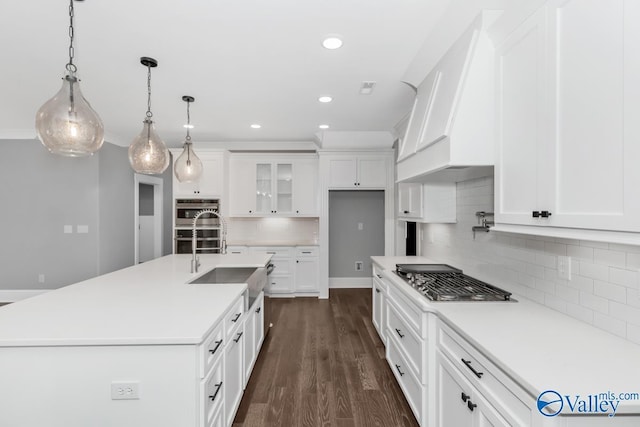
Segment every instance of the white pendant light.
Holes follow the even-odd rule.
[[[198,181],[202,175],[203,167],[202,163],[193,150],[189,129],[192,127],[190,123],[190,103],[195,101],[193,97],[185,95],[181,99],[187,103],[187,125],[185,126],[187,129],[187,133],[183,147],[183,151],[176,161],[174,167],[174,173],[179,182],[191,182]]]
[[[74,11],[73,0],[70,0],[69,11],[70,22],[69,31],[70,40],[69,53],[69,61],[66,66],[66,71],[60,91],[44,104],[37,112],[35,125],[38,138],[50,152],[64,156],[77,157],[91,155],[100,149],[104,141],[104,129],[102,121],[83,96],[79,86],[79,80],[76,74],[77,68],[73,62],[74,56]]]
[[[128,151],[130,164],[136,172],[144,174],[160,174],[164,172],[169,165],[170,155],[165,143],[160,138],[157,134],[153,125],[151,107],[151,67],[155,68],[158,64],[155,59],[143,56],[140,60],[141,64],[147,67],[148,73],[147,78],[148,100],[148,107],[142,130],[134,139],[130,145]]]

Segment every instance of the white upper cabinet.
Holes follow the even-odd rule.
[[[384,189],[387,185],[387,160],[386,156],[355,155],[347,157],[341,156],[328,159],[329,171],[329,188],[336,189]]]
[[[261,156],[236,154],[230,158],[230,210],[231,216],[317,216],[318,208],[318,161],[316,156],[301,155],[297,156]]]
[[[640,32],[636,24],[640,18],[640,6],[634,0],[552,0],[510,35],[498,48],[497,57],[498,77],[498,160],[496,170],[496,223],[623,231],[640,231],[640,198],[636,195],[640,183],[640,120],[640,81]]]
[[[473,166],[492,166],[494,162],[494,48],[484,29],[497,16],[494,12],[483,12],[447,52],[418,87],[413,109],[400,147],[398,159],[398,181],[415,180],[449,168]]]
[[[174,197],[210,197],[221,198],[224,193],[224,178],[225,174],[224,165],[224,152],[219,150],[194,149],[194,150],[203,163],[203,170],[202,175],[198,181],[187,183],[180,183],[173,173],[173,193]],[[182,149],[172,149],[173,161],[174,165],[176,160],[182,152]]]
[[[417,222],[434,223],[455,223],[457,210],[456,207],[456,182],[431,182],[423,184],[417,183],[398,183],[398,206],[397,215],[398,219]]]

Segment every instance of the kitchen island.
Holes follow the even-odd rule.
[[[271,257],[263,255],[200,255],[201,266],[198,274],[190,274],[191,255],[171,255],[69,286],[2,307],[0,315],[0,425],[25,427],[38,426],[221,426],[230,424],[245,382],[244,345],[256,345],[243,340],[245,326],[247,291],[247,284],[187,284],[193,279],[216,267],[265,267]]]
[[[640,421],[640,374],[635,366],[640,358],[640,346],[516,295],[516,302],[433,302],[424,297],[394,272],[396,264],[434,263],[427,258],[419,257],[372,257],[374,265],[374,322],[387,348],[387,358],[421,425],[486,425],[553,426],[636,426]],[[559,397],[562,401],[544,408],[544,402]],[[540,395],[542,403],[542,414],[538,408]],[[414,357],[417,351],[422,357]]]

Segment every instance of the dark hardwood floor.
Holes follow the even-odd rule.
[[[263,346],[234,421],[233,427],[266,426],[302,427],[307,426],[348,426],[363,427],[380,426],[389,427],[418,425],[385,359],[383,346],[371,321],[371,289],[332,289],[328,301],[314,298],[272,299],[272,328]]]

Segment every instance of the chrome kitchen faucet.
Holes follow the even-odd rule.
[[[200,265],[199,258],[196,254],[197,246],[197,232],[196,227],[198,218],[205,214],[211,214],[219,218],[220,222],[221,237],[221,241],[219,249],[221,254],[226,254],[227,249],[226,238],[226,234],[227,230],[226,223],[223,217],[216,210],[210,209],[203,209],[195,214],[193,219],[192,242],[192,250],[191,273],[197,273]]]

